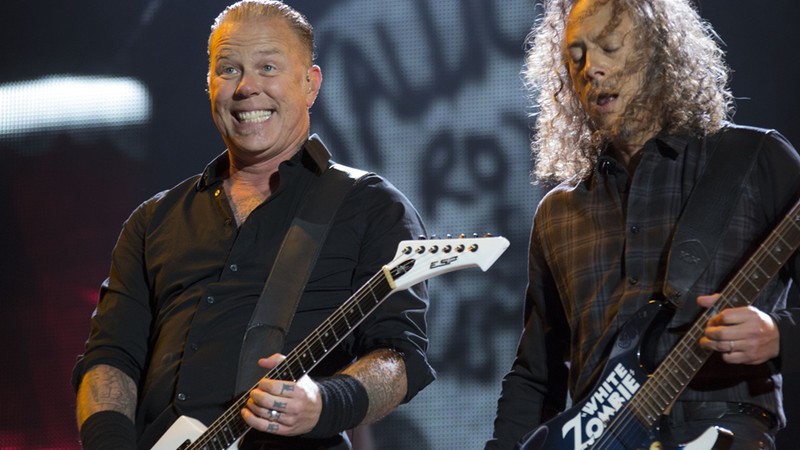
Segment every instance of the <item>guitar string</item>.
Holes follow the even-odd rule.
[[[684,348],[698,359],[697,368],[692,367],[688,375],[684,373],[685,381],[678,381],[680,388],[672,398],[676,399],[691,379],[713,352],[699,347],[699,339],[704,332],[704,325],[716,312],[728,307],[743,306],[752,303],[757,295],[773,278],[800,244],[800,200],[786,217],[759,247],[756,252],[728,285],[723,290],[716,306],[703,312],[692,328],[668,355],[642,387],[614,418],[592,448],[599,450],[616,445],[614,427],[622,427],[623,437],[626,430],[632,423],[642,425],[636,413],[640,412],[648,420],[647,428],[638,428],[646,435],[671,402],[662,406],[650,405],[650,413],[646,411],[648,401],[658,394],[658,379],[661,372],[671,373],[663,362],[676,359],[671,356],[683,354],[680,350]],[[631,427],[627,435],[635,434],[637,427]],[[742,296],[746,284],[752,288]],[[645,397],[640,401],[639,396]],[[796,231],[792,236],[791,231]],[[667,379],[668,375],[662,377]]]
[[[352,301],[346,301],[342,306],[349,304],[353,306],[359,306],[359,311],[363,312],[360,307],[360,303],[371,296],[376,303],[369,307],[366,314],[351,325],[347,320],[347,313],[352,312],[353,308],[338,308],[336,312],[327,318],[305,339],[287,357],[283,362],[268,372],[264,377],[271,378],[283,377],[287,370],[293,382],[297,379],[290,367],[295,364],[299,364],[301,369],[306,373],[314,367],[322,358],[315,360],[309,369],[305,369],[300,361],[304,353],[311,349],[311,340],[321,340],[325,333],[319,330],[330,330],[335,338],[333,343],[326,348],[322,345],[325,353],[337,346],[349,333],[391,293],[391,288],[382,293],[381,298],[375,296],[376,288],[383,284],[387,286],[385,273],[381,270],[377,273],[353,296]],[[241,397],[216,420],[208,428],[198,439],[191,443],[187,450],[200,448],[220,441],[215,437],[223,432],[231,431],[232,438],[219,450],[224,450],[250,429],[239,413],[245,406],[250,392],[257,387],[257,382],[245,395]],[[398,278],[406,271],[398,265],[389,269],[393,276]],[[401,254],[387,265],[393,264],[402,259],[412,259],[414,255]],[[428,256],[428,254],[417,254],[420,260]],[[345,325],[339,329],[336,334],[336,325]],[[398,273],[402,269],[403,273]]]
[[[225,445],[230,445],[250,428],[243,419],[240,412],[245,406],[250,392],[257,387],[257,382],[246,394],[242,396],[215,421],[189,448],[200,448],[215,441],[216,435],[227,430],[233,430],[236,436]],[[298,364],[303,352],[307,351],[310,346],[302,344],[314,339],[319,339],[320,333],[312,333],[280,364],[268,372],[264,377],[271,378],[285,378],[285,372],[289,373],[291,381],[296,381],[291,365]],[[385,275],[382,271],[375,274],[365,285],[365,289],[359,290],[363,293],[367,290],[372,291],[378,285],[381,280],[385,280]],[[321,323],[317,330],[324,328],[333,328],[344,315],[334,313]],[[361,301],[357,299],[354,303]],[[334,332],[338,338],[339,334]],[[367,296],[362,294],[363,298]]]

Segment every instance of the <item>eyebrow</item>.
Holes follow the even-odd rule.
[[[279,54],[283,53],[276,47],[267,47],[269,48],[259,49],[256,53],[260,55],[268,55]],[[216,54],[221,56],[226,57],[232,54],[241,53],[236,50],[232,50],[229,48],[224,47],[216,50]]]

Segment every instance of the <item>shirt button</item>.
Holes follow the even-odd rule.
[[[180,401],[182,401],[186,400],[186,395],[184,393],[180,393],[177,395],[177,399]]]
[[[190,348],[195,351],[198,350],[199,346],[197,345],[199,344],[194,343],[190,344]]]
[[[214,197],[219,197],[221,193],[221,189],[217,188],[219,189],[216,189],[214,193]]]
[[[238,267],[237,264],[231,264],[230,266],[230,270],[234,272],[236,272],[238,271]]]
[[[630,232],[635,235],[636,233],[637,235],[640,231],[640,229],[639,227],[634,225],[630,227]]]
[[[215,299],[213,296],[208,296],[206,299],[207,303],[212,304],[214,303]]]
[[[633,276],[632,276],[628,278],[628,282],[630,285],[634,285],[638,284],[638,278]]]

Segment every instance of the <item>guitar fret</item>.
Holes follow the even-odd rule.
[[[700,361],[698,359],[696,354],[689,349],[685,349],[674,356],[679,359],[675,366],[680,367],[676,365],[681,363],[682,363],[684,367],[687,366],[692,370],[694,370]],[[683,373],[686,375],[686,372]]]
[[[341,317],[344,319],[344,323],[348,324],[347,325],[347,328],[351,328],[354,326],[350,325],[350,320],[347,320],[347,313],[351,313],[351,315],[353,311],[352,309],[348,311]]]
[[[229,426],[224,426],[221,431],[223,435],[224,441],[226,447],[228,446],[233,442],[234,442],[236,438]]]
[[[371,291],[372,296],[376,304],[380,302],[380,299],[375,295],[374,291]]]
[[[664,380],[666,383],[672,390],[672,394],[674,394],[678,392],[681,386],[682,382],[674,377],[664,376]],[[677,383],[677,388],[676,386]]]
[[[299,373],[305,373],[307,372],[305,368],[302,364],[302,362],[298,357],[297,362],[298,366],[299,364],[300,369]],[[293,378],[294,380],[294,377]]]
[[[224,444],[221,442],[216,438],[214,438],[210,443],[212,448],[213,448],[216,450],[224,450],[225,448]]]
[[[781,260],[775,257],[776,254],[780,254],[780,248],[779,246],[775,252],[775,249],[771,249],[772,245],[770,243],[768,247],[765,243],[765,245],[762,245],[762,250],[764,251],[765,255],[770,257],[774,263],[779,264],[781,264]]]
[[[326,355],[328,351],[322,336],[318,336],[314,341],[309,343],[309,351],[313,354],[317,354],[320,360]]]
[[[639,416],[641,422],[651,424],[655,423],[657,416],[660,415],[661,408],[657,405],[653,403],[655,399],[650,396],[646,396],[640,404],[641,406],[641,414],[637,416]]]
[[[678,375],[682,377],[684,378],[682,379],[688,379],[690,374],[685,371],[684,371],[682,366],[676,364],[672,366],[671,365],[672,369],[671,373],[677,376]]]
[[[786,240],[784,236],[779,234],[779,235],[774,236],[776,237],[776,241],[780,241],[781,246],[775,247],[773,247],[774,251],[772,251],[776,254],[782,254],[783,252],[791,247],[791,243],[790,242]],[[776,242],[775,244],[776,246],[780,243]]]

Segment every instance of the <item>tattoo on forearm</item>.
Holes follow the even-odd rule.
[[[402,400],[406,394],[407,384],[404,361],[400,355],[394,351],[388,349],[375,352],[358,361],[343,372],[357,378],[364,386],[367,391],[370,401],[365,423],[370,423],[378,420],[393,410]]]
[[[113,410],[124,414],[133,421],[136,404],[137,388],[134,382],[120,370],[104,365],[100,365],[91,369],[84,376],[78,398],[78,419],[80,425],[88,417],[96,412],[106,410]]]

